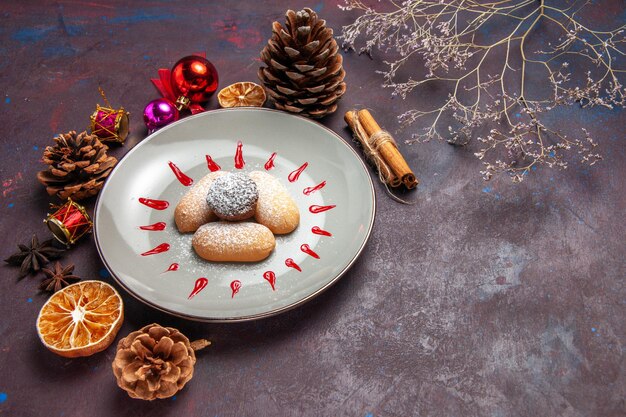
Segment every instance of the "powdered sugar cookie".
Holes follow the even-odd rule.
[[[209,188],[206,199],[209,208],[220,218],[225,220],[234,221],[244,220],[250,218],[254,215],[259,194],[255,182],[246,173],[227,173],[214,181]]]
[[[268,228],[260,224],[252,222],[242,222],[238,223],[222,221],[205,224],[200,227],[193,236],[192,243],[194,249],[199,256],[209,261],[222,262],[256,262],[267,258],[275,247],[276,242],[273,234]]]
[[[191,188],[181,199],[175,209],[175,222],[179,231],[183,233],[195,232],[200,226],[206,223],[217,220],[217,216],[210,209],[206,201],[206,196],[210,186],[216,179],[226,174],[224,171],[216,171],[208,174],[195,184]]]
[[[252,171],[250,175],[256,184],[259,195],[255,216],[256,221],[270,229],[275,234],[287,234],[295,230],[299,223],[300,217],[299,210],[295,202],[286,189],[277,178],[263,171]]]

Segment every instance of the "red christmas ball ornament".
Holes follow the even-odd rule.
[[[189,107],[190,104],[197,104],[206,102],[217,89],[218,85],[218,73],[212,63],[205,58],[196,55],[192,55],[181,58],[173,67],[171,71],[171,84],[173,91],[176,96],[176,105],[179,110]]]

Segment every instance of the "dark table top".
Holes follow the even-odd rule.
[[[249,416],[307,415],[360,416],[616,416],[625,413],[624,322],[625,229],[625,111],[571,107],[555,115],[557,126],[584,125],[599,140],[604,160],[592,169],[575,165],[563,172],[541,168],[519,186],[502,176],[484,184],[472,148],[455,148],[440,142],[409,146],[402,143],[410,131],[396,133],[401,149],[421,181],[410,207],[389,200],[377,182],[378,211],[372,236],[360,259],[333,288],[304,306],[270,319],[236,324],[206,324],[182,320],[153,310],[121,291],[126,307],[126,317],[118,338],[153,321],[178,328],[191,338],[208,337],[214,344],[198,355],[194,379],[172,399],[152,402],[132,400],[116,386],[111,367],[115,346],[88,358],[66,359],[48,352],[38,340],[34,321],[47,296],[37,292],[38,278],[15,279],[17,270],[2,266],[0,321],[0,414],[15,416],[132,416],[138,415]],[[140,117],[145,104],[158,96],[148,80],[183,56],[203,50],[219,70],[221,87],[242,80],[256,80],[258,54],[269,36],[272,20],[282,20],[286,8],[314,7],[337,33],[357,15],[338,10],[334,1],[159,2],[142,0],[131,2],[44,1],[2,2],[0,37],[1,123],[0,156],[0,249],[3,259],[32,234],[49,235],[42,222],[51,200],[35,178],[43,149],[56,133],[87,128],[102,85],[110,101],[131,111],[131,134],[124,147],[111,150],[118,158],[147,136]],[[396,114],[433,97],[417,96],[404,101],[391,98],[375,70],[385,68],[379,55],[374,59],[345,53],[348,91],[336,112],[322,122],[350,142],[342,115],[356,105],[370,107],[380,124],[396,132]],[[78,276],[115,283],[105,270],[90,236],[64,257],[75,264]],[[215,96],[206,108],[218,108]],[[85,202],[90,211],[94,200]]]

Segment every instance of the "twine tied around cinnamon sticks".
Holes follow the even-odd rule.
[[[350,110],[345,114],[344,119],[347,123],[353,132],[355,137],[362,146],[367,159],[374,165],[378,172],[379,178],[386,186],[391,197],[400,202],[408,204],[408,202],[392,194],[388,187],[396,188],[403,185],[408,189],[412,189],[416,187],[419,182],[401,154],[393,137],[386,131],[381,128],[367,109],[360,110]]]

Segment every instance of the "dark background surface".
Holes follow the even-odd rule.
[[[16,281],[16,269],[2,266],[0,286],[0,414],[15,416],[133,416],[137,415],[270,416],[613,416],[624,415],[626,398],[624,356],[625,192],[624,110],[568,108],[552,116],[555,125],[572,130],[584,125],[599,140],[604,160],[592,169],[575,165],[563,172],[540,168],[517,187],[504,177],[483,183],[473,151],[440,143],[400,147],[422,183],[409,197],[418,203],[408,207],[391,201],[377,182],[378,212],[372,236],[361,258],[332,289],[302,307],[279,316],[250,323],[215,325],[189,322],[159,313],[123,293],[127,316],[117,339],[151,322],[177,327],[191,338],[208,337],[214,345],[199,354],[194,379],[173,399],[148,403],[128,398],[116,385],[110,368],[115,346],[88,358],[68,360],[48,352],[38,340],[34,321],[47,296],[36,292],[40,277]],[[282,20],[286,8],[314,7],[337,33],[357,15],[338,10],[335,2],[263,1],[249,2],[164,2],[148,1],[93,3],[85,1],[23,2],[2,1],[0,33],[1,136],[0,255],[4,258],[35,232],[42,238],[49,234],[42,222],[51,201],[35,177],[43,149],[56,133],[87,128],[102,85],[111,103],[131,111],[131,134],[124,147],[111,150],[119,158],[147,135],[140,116],[146,103],[158,96],[148,80],[190,52],[205,51],[220,73],[220,86],[256,78],[259,52],[270,35],[272,20]],[[381,125],[396,131],[395,115],[434,97],[416,95],[405,101],[391,99],[375,70],[384,68],[379,55],[374,59],[345,53],[348,89],[337,112],[322,121],[349,141],[342,114],[356,105],[369,106]],[[111,282],[90,237],[82,240],[62,261],[75,263],[78,276]],[[624,12],[624,2],[615,0],[612,9],[596,9],[597,19]],[[401,143],[410,133],[398,132],[395,136]],[[206,108],[218,107],[214,96]],[[91,211],[94,201],[85,202]]]

